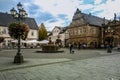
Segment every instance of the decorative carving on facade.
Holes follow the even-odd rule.
[[[86,45],[87,47],[91,47],[93,48],[98,47],[101,39],[100,38],[101,34],[100,36],[101,32],[100,27],[102,27],[103,19],[101,18],[99,18],[95,16],[93,16],[89,14],[88,15],[83,13],[78,9],[77,9],[73,17],[71,24],[69,26],[68,31],[71,33],[69,33],[70,35],[69,40],[71,44],[71,42],[75,44],[75,45],[77,44]],[[105,21],[107,22],[106,19]]]

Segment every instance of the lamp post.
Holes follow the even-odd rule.
[[[114,30],[110,28],[112,27],[108,27],[106,31],[105,29],[105,32],[109,33],[110,37],[114,37],[112,35],[113,31]],[[109,41],[112,42],[112,39]]]
[[[107,30],[104,31],[109,34],[108,42],[109,44],[107,47],[107,52],[110,53],[112,52],[113,38],[113,36],[112,32],[113,34],[113,29],[110,28],[112,27],[108,27]]]
[[[10,10],[11,14],[13,17],[14,18],[19,22],[20,25],[21,20],[23,20],[26,16],[27,18],[27,13],[26,12],[23,8],[21,3],[20,2],[17,4],[18,13],[17,11],[17,10],[16,10],[13,8]],[[23,57],[21,53],[21,45],[20,47],[21,39],[21,35],[20,37],[21,33],[18,38],[18,51],[15,57],[14,58],[14,63],[22,63],[23,61]]]

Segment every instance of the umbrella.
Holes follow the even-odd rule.
[[[39,43],[39,41],[35,40],[27,40],[26,43]]]
[[[17,43],[18,43],[18,40],[13,40],[10,42]],[[21,40],[22,43],[26,43],[26,41],[25,40]]]
[[[38,43],[44,44],[48,44],[50,42],[47,40],[43,40]]]

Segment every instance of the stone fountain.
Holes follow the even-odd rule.
[[[49,38],[49,43],[47,45],[43,45],[42,47],[42,51],[46,53],[53,53],[60,52],[59,50],[58,52],[59,46],[55,45],[51,40],[51,38]]]

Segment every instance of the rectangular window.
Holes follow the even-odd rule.
[[[79,28],[78,33],[78,34],[82,34],[82,32],[81,28]]]
[[[92,30],[93,35],[94,34],[96,34],[96,29],[94,27]]]
[[[86,33],[86,28],[83,28],[83,33]]]
[[[74,33],[73,29],[72,31],[71,29],[71,35],[75,34]]]
[[[2,33],[5,34],[6,34],[6,29],[3,29]]]
[[[34,36],[34,31],[32,31],[31,34],[31,36]]]
[[[79,34],[77,33],[78,29],[74,29],[74,35],[75,35]]]
[[[75,29],[75,34],[78,35],[78,29]]]

